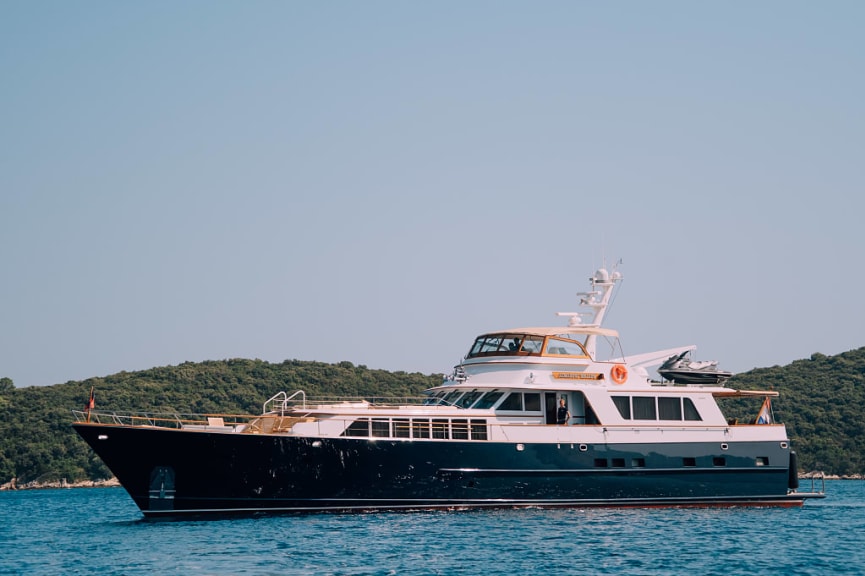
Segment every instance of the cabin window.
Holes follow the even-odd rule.
[[[634,467],[643,468],[646,466],[644,458],[632,458],[631,462],[631,466]]]
[[[524,396],[525,411],[541,411],[541,404],[540,393],[525,393]]]
[[[637,420],[656,420],[656,414],[655,397],[639,397],[635,396],[633,399],[633,418]]]
[[[502,396],[504,392],[497,390],[493,390],[484,394],[472,407],[476,409],[488,409],[492,407]]]
[[[723,457],[713,457],[713,466],[720,467],[726,466],[726,459]]]
[[[660,420],[674,420],[678,421],[682,420],[681,399],[678,397],[673,398],[665,397],[658,397],[658,414]]]
[[[517,392],[513,392],[499,405],[498,410],[507,411],[522,411],[522,393]]]
[[[412,438],[421,438],[426,439],[430,438],[430,423],[428,419],[412,419]]]
[[[625,459],[623,458],[613,458],[612,461],[612,467],[615,468],[624,468],[625,466]]]
[[[630,396],[613,396],[612,399],[622,418],[627,420],[631,419]]]
[[[399,438],[411,438],[411,428],[408,419],[394,419],[392,422],[393,429],[393,433],[394,437]]]
[[[688,467],[695,467],[696,465],[696,459],[693,457],[687,457],[683,458],[683,466]]]
[[[431,420],[422,418],[415,419],[401,418],[377,418],[373,419],[361,418],[351,423],[341,435],[348,437],[385,438],[396,438],[472,440],[488,440],[488,430],[487,421],[483,419],[435,419]]]
[[[526,411],[539,412],[541,409],[541,402],[540,393],[527,393],[513,392],[498,406],[497,410],[502,411]]]
[[[449,429],[448,420],[444,419],[433,419],[431,425],[432,423],[432,439],[449,439]]]
[[[597,468],[606,468],[608,467],[608,463],[606,459],[602,458],[597,458],[595,459],[594,460],[594,467]]]
[[[460,407],[467,408],[473,404],[483,393],[477,390],[473,390],[467,393],[462,396],[456,404]]]
[[[369,437],[369,421],[365,418],[361,418],[351,423],[343,434],[344,436],[361,437]]]
[[[658,419],[662,420],[679,421],[683,420],[690,421],[701,421],[702,419],[693,402],[690,398],[672,397],[663,397],[657,398],[657,407],[653,397],[633,397],[633,413],[631,405],[631,396],[611,396],[613,402],[623,419],[652,420]]]
[[[373,419],[371,422],[371,437],[380,437],[385,438],[390,437],[390,421],[386,419]]]
[[[467,440],[469,437],[469,431],[468,420],[462,419],[455,419],[451,421],[451,438],[455,440]]]
[[[755,462],[756,466],[768,466],[769,462],[769,461],[768,457],[756,457],[756,458]]]
[[[684,411],[685,421],[701,421],[702,419],[693,402],[690,398],[683,398]]]
[[[473,419],[471,422],[471,440],[487,440],[488,438],[486,420],[480,420]]]

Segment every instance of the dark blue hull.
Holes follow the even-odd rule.
[[[790,451],[776,442],[730,443],[724,451],[715,443],[584,445],[560,444],[524,444],[466,441],[406,441],[193,432],[180,430],[75,423],[75,429],[106,463],[146,516],[168,516],[192,513],[225,513],[370,510],[534,506],[608,506],[761,505],[796,506],[812,495],[790,492]]]

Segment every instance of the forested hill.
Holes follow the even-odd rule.
[[[793,446],[799,457],[800,471],[821,470],[828,474],[847,475],[865,475],[865,369],[865,347],[832,356],[815,353],[810,359],[796,361],[786,366],[757,369],[734,376],[727,385],[732,388],[777,390],[781,396],[772,402],[776,421],[785,423]]]
[[[238,359],[184,364],[54,385],[16,389],[8,378],[0,378],[0,485],[17,476],[19,484],[65,478],[72,481],[110,477],[109,472],[71,428],[72,409],[83,409],[92,386],[95,390],[96,408],[104,410],[198,413],[260,413],[263,402],[279,391],[305,390],[308,396],[369,396],[390,397],[413,396],[441,382],[441,376],[373,370],[347,362],[329,364],[291,360],[276,364],[257,360]],[[822,470],[828,474],[849,475],[865,473],[865,421],[865,347],[834,356],[815,354],[809,359],[797,361],[787,366],[758,369],[735,376],[727,385],[732,388],[774,389],[782,395],[772,403],[776,420],[785,423],[798,456],[801,471]],[[734,405],[729,415],[744,418],[754,417],[752,413],[737,413]]]
[[[109,478],[111,474],[71,427],[73,410],[83,410],[93,386],[97,410],[197,413],[260,414],[265,401],[280,391],[292,392],[302,388],[309,397],[336,396],[368,396],[391,397],[419,396],[423,390],[441,383],[443,376],[373,370],[347,362],[332,364],[290,360],[276,364],[258,360],[234,359],[184,364],[135,372],[123,372],[103,378],[94,378],[79,382],[15,389],[8,378],[0,379],[0,485],[16,476],[19,484],[65,478],[69,481]]]

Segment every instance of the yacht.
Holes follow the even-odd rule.
[[[691,345],[628,357],[622,355],[618,332],[602,324],[622,274],[601,268],[590,279],[590,292],[578,293],[580,312],[559,313],[560,326],[508,328],[478,335],[454,370],[421,398],[396,402],[366,398],[315,400],[301,390],[279,392],[263,402],[261,415],[165,415],[95,410],[92,401],[84,411],[74,411],[74,428],[106,464],[146,517],[272,512],[414,510],[520,507],[801,506],[806,499],[824,497],[824,490],[799,491],[796,458],[784,425],[775,421],[770,407],[778,391],[737,390],[720,381],[686,383],[651,379],[649,369],[696,347]],[[752,398],[755,418],[742,423],[726,417],[720,405],[729,398]]]

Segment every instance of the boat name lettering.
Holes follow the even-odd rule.
[[[602,379],[603,375],[599,373],[571,372],[553,372],[553,378],[556,379],[585,380],[597,380]]]

